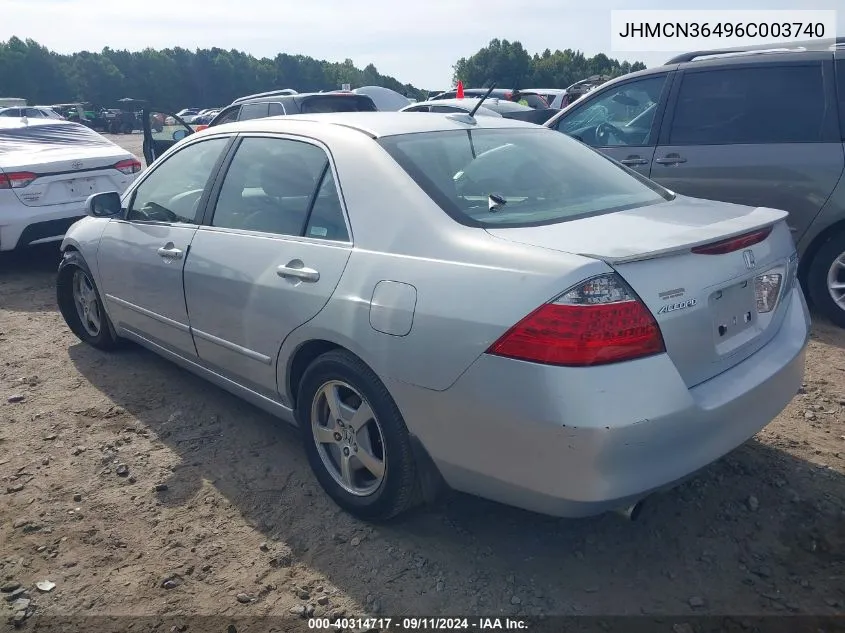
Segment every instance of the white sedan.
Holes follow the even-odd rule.
[[[135,179],[143,167],[135,156],[97,133],[78,123],[45,118],[24,120],[0,117],[0,252],[45,242],[61,240],[70,225],[85,215],[85,201],[91,194],[110,191],[123,192]]]

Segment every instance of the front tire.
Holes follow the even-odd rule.
[[[409,434],[398,408],[383,384],[369,367],[354,355],[344,350],[335,350],[318,357],[307,369],[299,386],[296,413],[309,463],[324,491],[345,511],[363,520],[384,521],[406,512],[420,502],[419,484]]]
[[[65,253],[59,267],[57,282],[57,300],[60,311],[71,331],[82,341],[100,350],[111,350],[117,347],[120,340],[116,335],[114,329],[104,308],[102,300],[94,282],[93,277],[82,255],[77,251],[70,251]]]
[[[841,232],[826,241],[816,253],[811,263],[807,276],[808,292],[813,304],[824,316],[840,327],[845,328],[845,232]]]

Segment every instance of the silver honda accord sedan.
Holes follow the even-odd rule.
[[[810,319],[795,276],[798,261],[784,212],[688,198],[670,192],[563,134],[520,121],[463,114],[338,113],[261,119],[219,126],[191,136],[166,151],[124,194],[97,194],[88,200],[88,216],[71,227],[63,242],[56,296],[68,326],[81,340],[103,350],[126,340],[138,343],[299,427],[310,464],[326,493],[345,510],[364,519],[381,520],[400,514],[446,487],[542,513],[570,518],[639,507],[640,500],[704,467],[752,437],[783,409],[801,385]]]

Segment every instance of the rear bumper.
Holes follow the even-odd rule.
[[[71,204],[53,205],[46,207],[27,207],[14,205],[10,208],[0,209],[0,251],[9,251],[43,241],[59,241],[71,225],[85,215],[84,203],[75,202]]]
[[[788,311],[778,334],[760,351],[727,371],[689,390],[666,355],[609,366],[580,369],[551,367],[485,355],[479,358],[450,389],[441,393],[392,382],[389,386],[410,430],[419,438],[449,485],[455,489],[541,513],[571,517],[588,516],[633,503],[653,491],[671,485],[730,452],[761,430],[788,404],[802,383],[810,319],[803,296],[797,286],[790,295]]]

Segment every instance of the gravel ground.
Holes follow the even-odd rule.
[[[293,429],[139,347],[108,356],[78,342],[57,313],[54,296],[56,249],[42,248],[0,260],[0,520],[2,607],[8,614],[45,614],[281,616],[292,620],[304,615],[565,614],[641,614],[692,616],[696,614],[843,614],[845,597],[845,332],[817,321],[807,359],[806,385],[786,410],[758,436],[681,487],[649,500],[638,522],[629,523],[614,515],[574,521],[550,519],[458,494],[395,523],[374,528],[346,516],[323,495],[310,471]],[[140,155],[139,135],[112,138]],[[47,592],[35,587],[42,579],[56,584]]]

